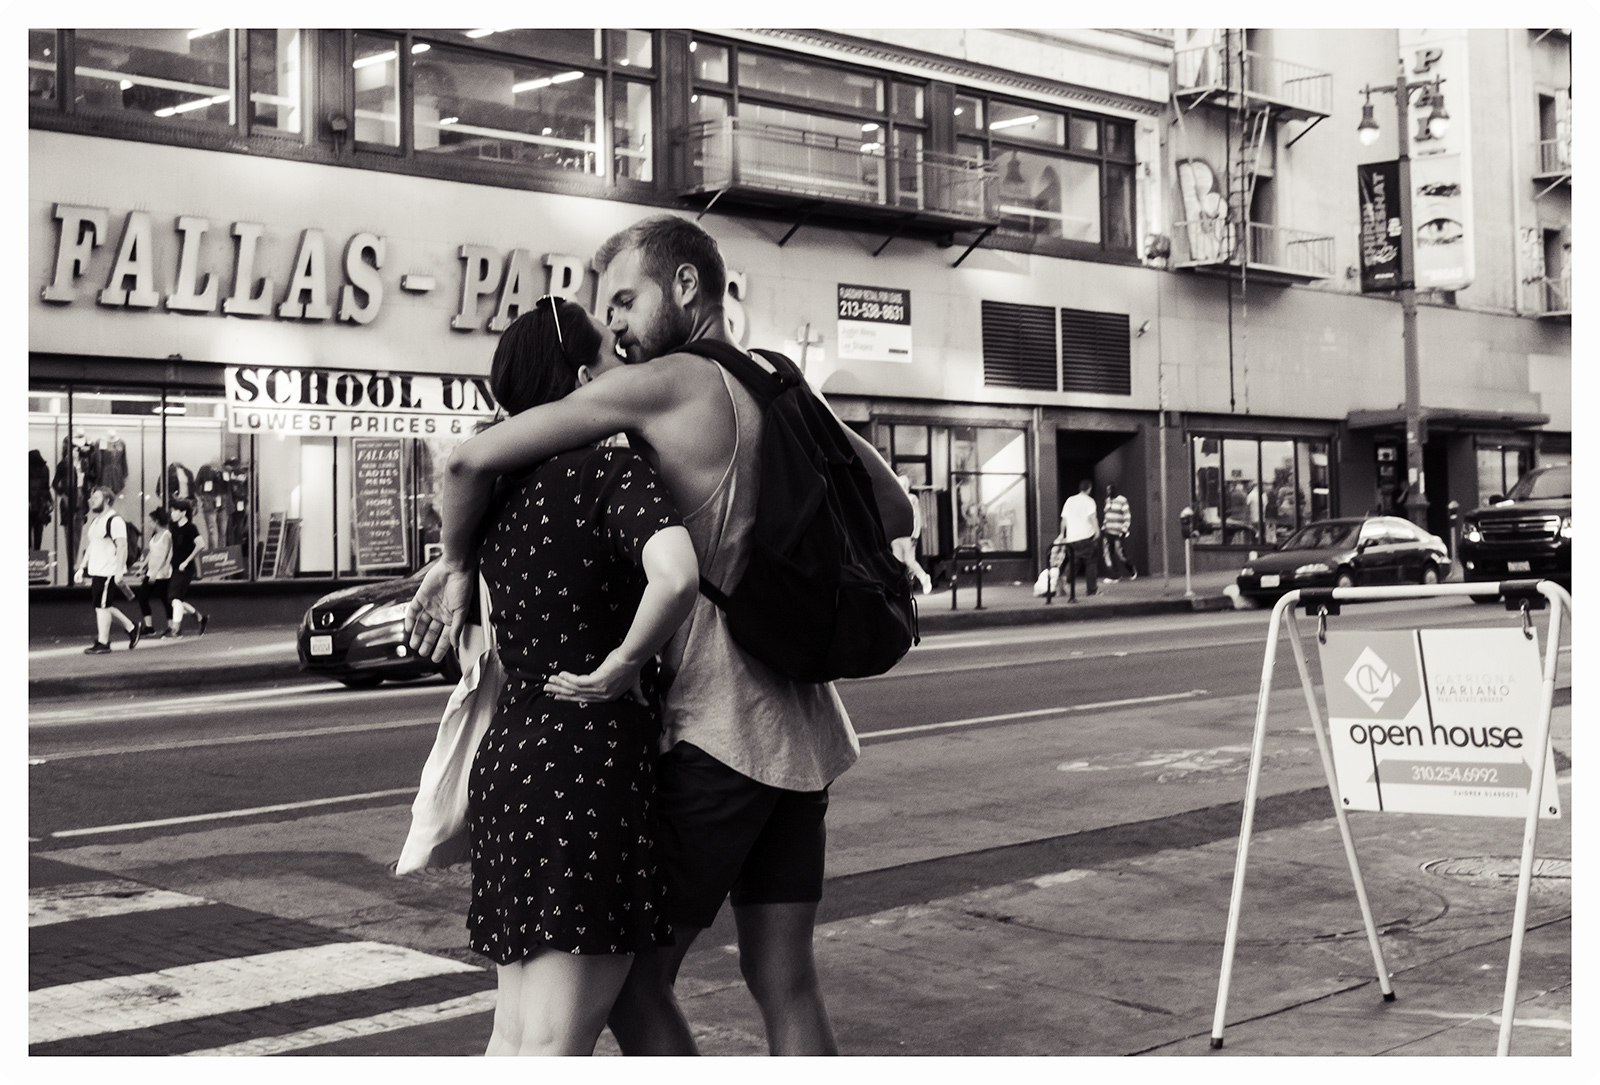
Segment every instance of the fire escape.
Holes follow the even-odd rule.
[[[1184,219],[1175,224],[1170,266],[1250,276],[1283,283],[1329,279],[1334,273],[1333,237],[1261,220],[1274,216],[1257,201],[1261,186],[1272,184],[1277,126],[1288,121],[1311,122],[1284,147],[1291,146],[1332,112],[1332,79],[1329,73],[1248,50],[1243,30],[1225,30],[1220,41],[1175,52],[1173,60],[1179,183]],[[1226,150],[1226,176],[1217,178],[1206,161],[1194,157],[1190,115],[1204,105],[1221,116]]]

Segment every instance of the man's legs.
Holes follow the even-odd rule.
[[[637,953],[613,1005],[607,1022],[624,1055],[697,1055],[698,1051],[684,1015],[675,995],[675,982],[682,962],[699,929],[673,926],[674,944],[649,952]]]
[[[1097,592],[1097,540],[1089,540],[1083,544],[1084,576],[1086,591],[1086,596],[1094,596]]]
[[[740,955],[741,972],[762,1014],[771,1055],[838,1055],[838,1050],[821,991],[812,951],[817,902],[734,905]]]

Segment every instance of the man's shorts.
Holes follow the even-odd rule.
[[[710,928],[725,897],[731,896],[733,905],[818,902],[822,897],[828,789],[801,793],[760,783],[732,769],[690,743],[680,742],[657,761],[658,864],[667,888],[666,908],[668,920],[677,927]]]
[[[193,565],[181,570],[175,567],[168,582],[167,595],[168,601],[180,601],[186,599],[187,590],[194,577]]]
[[[112,604],[112,589],[116,582],[116,578],[107,576],[92,576],[91,581],[91,595],[93,607],[97,609],[109,608]]]

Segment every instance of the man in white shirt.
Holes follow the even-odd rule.
[[[90,577],[92,602],[96,616],[97,638],[84,654],[106,654],[111,651],[109,639],[112,622],[116,621],[127,632],[130,651],[139,642],[141,628],[111,603],[111,588],[121,586],[121,580],[127,571],[127,537],[125,520],[113,511],[114,495],[108,487],[98,486],[89,496],[89,514],[85,524],[77,571],[78,579]]]
[[[1097,594],[1097,562],[1096,555],[1099,533],[1096,505],[1091,495],[1092,480],[1082,480],[1078,493],[1067,499],[1061,511],[1061,531],[1067,550],[1061,566],[1061,575],[1067,582],[1069,604],[1076,602],[1075,575],[1080,563],[1083,568],[1087,597]]]

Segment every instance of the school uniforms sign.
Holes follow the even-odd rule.
[[[225,368],[228,427],[230,433],[280,433],[293,436],[340,437],[361,435],[465,438],[475,432],[477,424],[493,415],[496,405],[485,378],[304,368],[234,367]]]
[[[1329,631],[1320,652],[1336,773],[1343,807],[1356,810],[1525,817],[1533,773],[1533,740],[1538,729],[1542,676],[1537,644],[1516,628],[1483,630]],[[1547,743],[1541,817],[1560,817],[1554,763]]]

